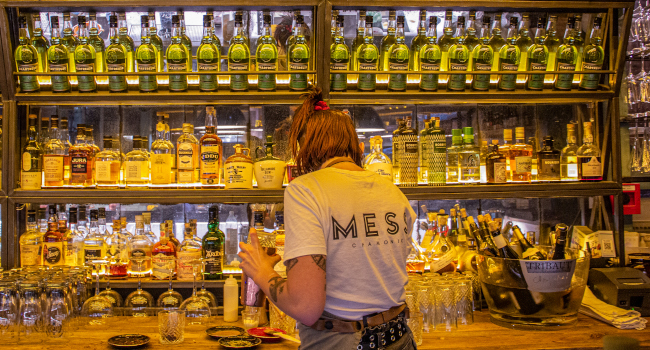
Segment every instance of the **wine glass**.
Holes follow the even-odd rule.
[[[186,311],[186,325],[207,325],[211,316],[210,306],[201,298],[197,296],[196,283],[196,277],[198,269],[203,263],[202,259],[195,259],[197,260],[192,260],[188,263],[193,266],[193,275],[194,279],[193,286],[193,295],[181,303],[180,309]]]
[[[166,261],[165,264],[169,269],[169,286],[168,290],[161,294],[157,300],[157,306],[162,307],[166,309],[171,308],[177,308],[182,304],[183,298],[181,294],[173,290],[172,285],[172,281],[174,273],[174,269],[176,257],[172,256],[162,256],[161,259]]]
[[[208,291],[205,287],[205,279],[202,275],[202,278],[201,289],[196,292],[196,295],[203,300],[208,304],[210,308],[215,308],[218,306],[217,303],[216,298],[212,292]],[[201,259],[202,269],[203,270],[205,263],[206,263],[204,259]]]
[[[123,307],[123,299],[121,295],[117,292],[111,289],[110,284],[111,269],[107,266],[106,270],[107,272],[107,285],[105,290],[100,293],[100,295],[108,299],[111,303],[113,307]],[[111,262],[112,263],[116,262],[113,259]]]
[[[148,316],[147,312],[147,308],[150,308],[154,306],[154,301],[152,296],[149,292],[142,290],[141,285],[141,281],[142,273],[138,273],[138,286],[137,290],[129,294],[126,299],[125,304],[126,307],[130,308],[131,316],[136,317],[144,317]],[[142,262],[152,259],[146,255],[142,257],[132,257],[131,260],[135,262],[138,266],[138,271],[142,271]]]
[[[90,322],[91,325],[105,325],[108,317],[113,317],[113,308],[111,303],[107,298],[100,296],[99,287],[99,273],[96,273],[96,284],[95,295],[87,299],[82,306],[82,316],[84,317],[93,318]],[[90,262],[95,266],[95,270],[99,272],[100,267],[98,266],[107,262],[104,260],[94,260]]]

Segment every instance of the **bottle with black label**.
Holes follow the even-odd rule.
[[[206,261],[206,262],[203,274],[204,279],[211,280],[218,280],[223,278],[224,247],[225,239],[225,235],[219,228],[218,211],[218,207],[210,207],[209,212],[208,233],[203,237],[202,244],[203,257]]]
[[[418,135],[416,131],[412,126],[412,119],[410,116],[406,118],[406,124],[401,133],[400,140],[399,169],[399,173],[400,185],[407,186],[417,186],[418,182]]]
[[[543,141],[543,148],[538,153],[538,181],[561,181],[560,164],[560,150],[554,149],[553,144],[554,139],[550,136],[546,136]]]
[[[77,133],[77,138],[76,143],[69,149],[70,163],[71,161],[70,170],[70,174],[69,185],[75,187],[90,187],[93,183],[92,150],[83,139],[84,136],[83,131]]]
[[[552,260],[560,260],[565,259],[565,254],[566,242],[568,233],[568,229],[567,225],[563,224],[556,224],[556,240]]]

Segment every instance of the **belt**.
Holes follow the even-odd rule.
[[[358,321],[350,321],[340,320],[322,317],[315,323],[310,328],[320,331],[328,331],[342,333],[354,333],[368,327],[375,327],[395,319],[400,313],[405,312],[405,318],[409,318],[409,310],[406,306],[406,304],[402,304],[380,313],[364,316],[362,320]]]

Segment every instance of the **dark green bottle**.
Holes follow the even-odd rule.
[[[218,211],[218,207],[211,207],[209,210],[209,214],[208,231],[202,240],[202,255],[206,262],[203,274],[204,279],[209,280],[216,280],[223,279],[223,269],[224,251],[225,235],[219,228]]]

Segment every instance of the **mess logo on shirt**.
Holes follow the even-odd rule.
[[[388,212],[383,215],[383,219],[387,227],[384,231],[380,231],[378,226],[379,222],[377,222],[378,218],[382,216],[375,213],[366,213],[362,214],[363,218],[362,231],[357,226],[357,217],[353,214],[351,220],[344,226],[332,216],[332,233],[331,238],[335,241],[359,238],[360,233],[366,237],[377,237],[377,242],[365,240],[360,246],[384,245],[397,243],[400,244],[405,242],[406,239],[396,236],[400,230],[400,225],[395,219],[398,215],[392,212]],[[408,236],[408,229],[405,223],[403,233]],[[352,247],[357,248],[357,243],[353,241]],[[405,212],[404,217],[404,222],[407,222],[407,216]]]

